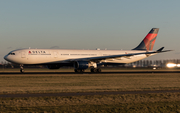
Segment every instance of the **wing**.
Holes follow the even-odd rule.
[[[91,57],[85,58],[73,59],[65,60],[68,61],[72,62],[77,61],[92,61],[97,62],[98,61],[110,59],[115,58],[119,58],[124,57],[129,58],[131,56],[139,55],[144,54],[149,55],[159,53],[171,51],[173,50],[169,50],[161,51],[165,48],[163,47],[155,51],[150,52],[146,52],[132,53],[127,54],[113,55],[105,56]]]

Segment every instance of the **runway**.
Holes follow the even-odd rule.
[[[153,71],[118,71],[112,72],[114,71],[110,72],[102,72],[98,73],[84,72],[80,73],[70,72],[26,72],[22,73],[18,72],[0,72],[0,76],[2,74],[8,75],[12,75],[13,73],[13,75],[22,74],[29,74],[27,75],[32,74],[128,74],[137,73],[135,74],[142,73],[140,74],[147,73],[180,73],[180,69],[179,71],[168,71],[170,70],[166,71],[155,71],[151,70]]]
[[[152,91],[125,91],[109,92],[87,92],[71,93],[40,93],[24,94],[2,94],[1,93],[0,98],[13,98],[22,97],[20,98],[25,97],[43,97],[58,96],[60,97],[65,96],[83,96],[92,95],[90,96],[97,95],[110,95],[125,94],[143,94],[158,93],[180,93],[180,90],[156,90]]]

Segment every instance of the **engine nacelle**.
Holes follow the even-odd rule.
[[[89,63],[86,61],[76,61],[74,64],[75,69],[87,69],[89,67]]]
[[[60,65],[47,65],[47,68],[50,69],[59,69],[60,67]]]

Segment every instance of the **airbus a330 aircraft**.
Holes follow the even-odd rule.
[[[135,62],[136,61],[141,60],[150,56],[154,55],[158,53],[170,51],[171,50],[168,50],[162,51],[164,47],[160,48],[159,50],[153,51],[152,51],[154,44],[156,40],[157,34],[159,30],[159,28],[152,28],[151,30],[139,45],[135,48],[131,50],[98,50],[100,49],[94,50],[77,50],[57,49],[24,49],[14,50],[7,54],[4,58],[4,59],[8,61],[16,64],[20,64],[20,72],[22,73],[24,72],[23,67],[23,65],[46,65],[50,69],[58,69],[63,66],[73,66],[76,73],[77,72],[84,72],[85,69],[90,68],[91,68],[91,72],[101,72],[100,66],[103,65],[117,65]]]

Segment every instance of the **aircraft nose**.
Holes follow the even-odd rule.
[[[9,61],[8,56],[7,54],[5,57],[4,55],[4,59],[8,61]]]

